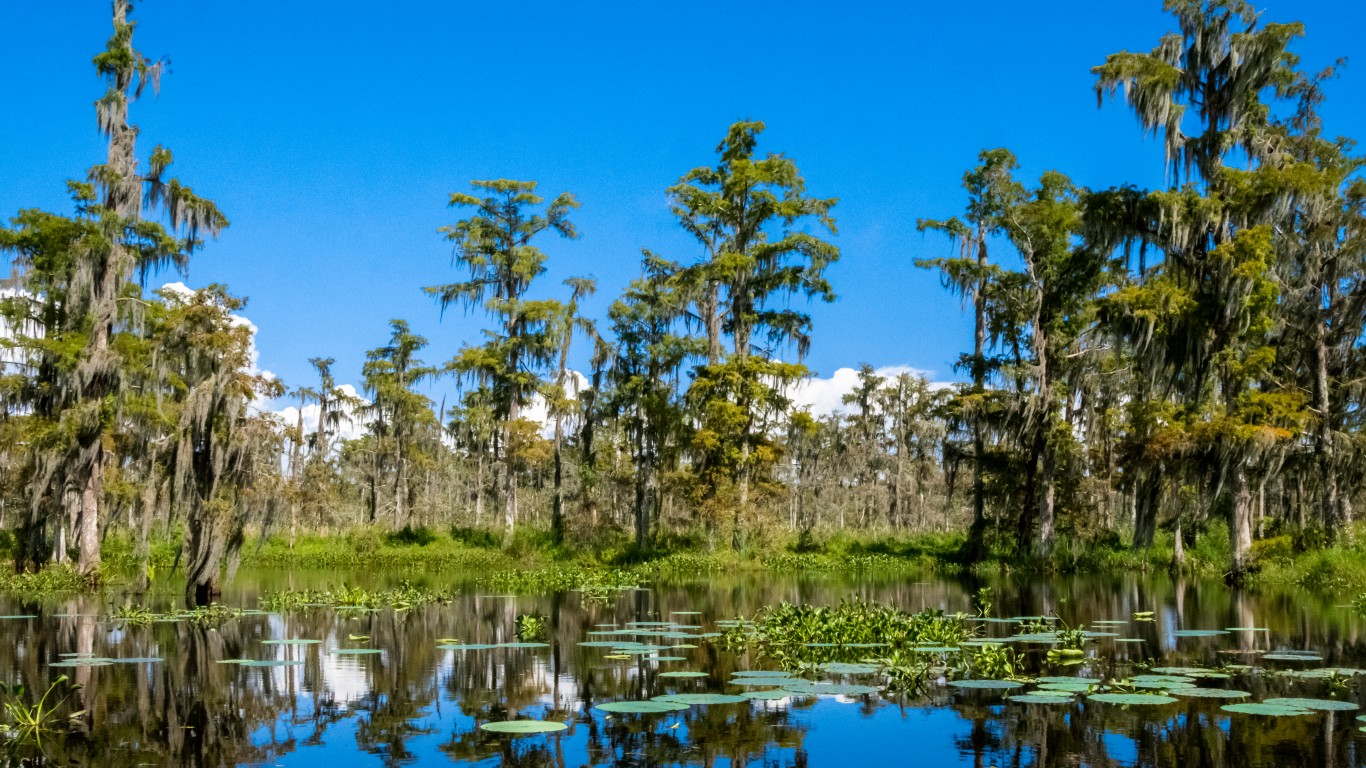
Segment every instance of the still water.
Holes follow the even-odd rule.
[[[1357,710],[1284,717],[1229,714],[1218,699],[1185,698],[1168,705],[1128,707],[1077,699],[1061,706],[1010,702],[1004,692],[964,690],[935,682],[925,693],[802,697],[695,706],[664,715],[608,714],[596,705],[678,692],[741,692],[727,684],[736,670],[772,668],[772,662],[732,654],[704,639],[665,652],[681,661],[655,661],[645,654],[610,660],[611,648],[580,645],[603,626],[674,619],[701,632],[779,601],[831,604],[852,596],[905,608],[966,611],[978,586],[993,586],[997,617],[1055,613],[1072,623],[1117,631],[1088,645],[1088,661],[1080,666],[1048,667],[1042,645],[1028,652],[1032,670],[1044,675],[1125,676],[1139,665],[1216,667],[1233,660],[1256,667],[1213,682],[1252,693],[1252,703],[1279,696],[1362,701],[1354,676],[1329,691],[1329,682],[1268,672],[1317,667],[1366,667],[1362,619],[1336,599],[1297,593],[1235,593],[1221,584],[1153,578],[958,581],[757,574],[658,584],[595,601],[573,592],[539,596],[489,595],[466,585],[452,602],[406,610],[351,613],[326,608],[242,616],[213,629],[174,621],[129,628],[108,617],[121,596],[51,602],[0,602],[0,630],[0,670],[33,692],[64,672],[81,685],[72,702],[86,711],[73,732],[46,747],[51,763],[109,766],[624,766],[1163,766],[1366,766]],[[229,587],[222,602],[251,609],[269,591],[355,584],[390,586],[382,577],[243,572]],[[546,647],[441,650],[442,639],[491,645],[514,641],[515,619],[530,612],[547,617]],[[520,717],[559,721],[569,727],[556,733],[516,736],[483,731],[480,724]],[[94,666],[51,667],[72,654],[161,660]],[[1262,661],[1260,651],[1314,651],[1321,662]],[[252,667],[219,662],[241,658],[303,662],[297,665]],[[1177,632],[1232,627],[1260,629],[1194,638]],[[154,610],[174,607],[174,590],[144,600]],[[426,577],[428,587],[455,587],[451,578]],[[660,676],[669,670],[707,672],[703,677]],[[379,653],[337,654],[338,648],[373,648]],[[1129,621],[1135,612],[1153,611],[1152,622]],[[265,642],[290,639],[321,641],[303,646]],[[1009,624],[983,626],[988,633],[1011,632]]]

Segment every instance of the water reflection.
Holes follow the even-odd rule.
[[[922,696],[801,699],[699,707],[665,716],[604,715],[594,704],[685,691],[719,691],[732,672],[759,663],[704,644],[677,651],[687,662],[604,659],[604,649],[580,646],[597,625],[674,618],[708,625],[780,601],[831,603],[852,595],[912,609],[966,610],[977,586],[993,586],[998,616],[1030,616],[1053,610],[1072,623],[1128,619],[1137,611],[1154,611],[1154,621],[1118,625],[1129,643],[1101,642],[1099,658],[1065,673],[1120,674],[1134,662],[1208,666],[1231,662],[1259,663],[1255,650],[1314,649],[1329,667],[1366,665],[1360,619],[1328,600],[1301,594],[1234,593],[1216,584],[1156,579],[928,581],[759,576],[662,586],[621,594],[609,602],[586,601],[576,594],[515,598],[470,592],[451,603],[407,611],[345,612],[326,610],[244,616],[214,628],[173,621],[128,628],[106,619],[112,607],[93,598],[4,605],[4,613],[35,616],[0,620],[0,668],[34,692],[65,671],[81,686],[75,697],[85,712],[76,729],[48,750],[52,762],[110,766],[340,766],[345,765],[656,766],[689,765],[803,766],[859,763],[994,766],[1187,766],[1209,768],[1298,765],[1363,766],[1354,712],[1274,719],[1227,715],[1214,700],[1190,699],[1155,709],[1088,703],[1028,706],[1005,702],[999,695],[936,687]],[[438,639],[494,644],[514,640],[514,620],[522,612],[547,616],[547,648],[443,651]],[[224,601],[250,607],[264,590],[329,586],[325,576],[244,573]],[[1275,696],[1325,696],[1324,684],[1263,675],[1235,681],[1258,700]],[[567,731],[519,739],[479,730],[479,723],[528,716],[565,722]],[[154,657],[163,661],[51,668],[71,653],[118,658]],[[1180,629],[1266,628],[1212,638],[1182,637]],[[223,661],[241,658],[303,662],[297,665],[249,667]],[[706,679],[660,677],[667,667],[708,671]],[[329,649],[361,645],[383,650],[375,655],[335,655]],[[261,641],[290,638],[317,639],[316,645],[271,645]],[[151,607],[169,609],[179,593],[169,588]],[[990,633],[1008,634],[1010,624],[988,625]],[[1338,692],[1355,702],[1359,690]]]

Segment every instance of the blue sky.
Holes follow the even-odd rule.
[[[220,281],[251,300],[245,313],[259,328],[260,365],[294,385],[312,382],[307,357],[335,356],[340,380],[357,381],[364,351],[385,341],[389,318],[403,317],[432,341],[428,361],[446,360],[464,342],[477,339],[482,316],[440,312],[418,289],[459,279],[437,228],[455,219],[447,197],[476,178],[538,179],[547,194],[570,190],[580,198],[579,241],[545,241],[549,259],[544,294],[556,293],[564,276],[593,274],[601,289],[586,309],[598,317],[637,271],[642,246],[687,262],[699,253],[668,214],[664,190],[689,168],[714,162],[713,150],[731,121],[749,117],[769,124],[760,148],[794,157],[814,194],[836,197],[842,259],[829,273],[840,300],[812,308],[816,339],[807,363],[822,376],[861,363],[914,366],[944,380],[971,335],[959,303],[913,261],[949,252],[946,241],[914,231],[917,217],[944,218],[962,210],[961,177],[981,149],[1006,145],[1020,157],[1025,178],[1057,168],[1087,186],[1161,183],[1162,152],[1119,103],[1097,110],[1090,68],[1118,49],[1147,50],[1174,25],[1156,0],[987,0],[975,3],[653,2],[189,2],[149,0],[137,3],[138,47],[173,63],[160,95],[133,106],[144,153],[160,142],[174,150],[181,179],[219,204],[233,224],[196,258],[185,281],[193,287]],[[81,175],[104,155],[91,104],[103,90],[89,62],[108,36],[107,4],[96,0],[0,3],[0,69],[7,73],[0,132],[0,217],[32,206],[67,211],[63,180]],[[1304,20],[1309,34],[1295,46],[1311,70],[1360,51],[1366,3],[1328,0],[1264,3],[1267,21]],[[1325,113],[1329,132],[1366,137],[1366,73],[1350,66],[1330,87]]]

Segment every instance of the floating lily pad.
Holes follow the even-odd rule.
[[[659,672],[659,677],[678,678],[690,678],[707,677],[708,673],[699,671],[678,670]]]
[[[1174,703],[1178,700],[1166,695],[1135,693],[1131,694],[1119,693],[1098,693],[1087,696],[1087,700],[1105,703],[1125,705],[1157,705]]]
[[[798,681],[800,682],[783,683],[783,689],[793,693],[798,693],[810,695],[844,695],[848,696],[873,694],[881,692],[879,687],[869,685],[849,684],[826,682]]]
[[[164,661],[164,659],[160,657],[125,657],[111,660],[117,663],[128,664],[153,663],[158,663]]]
[[[674,703],[650,700],[644,701],[623,701],[609,702],[597,705],[595,708],[606,712],[628,714],[659,714],[680,711],[686,709],[686,705]]]
[[[756,678],[763,677],[791,677],[792,673],[782,670],[750,670],[746,671],[738,671],[734,673],[734,677],[752,677]]]
[[[320,640],[312,639],[280,639],[276,640],[266,640],[262,641],[262,645],[275,645],[300,646],[318,644],[322,642]]]
[[[564,723],[552,721],[524,720],[512,720],[487,723],[480,725],[480,729],[486,731],[516,735],[528,735],[561,731],[568,729]]]
[[[1292,707],[1318,711],[1346,711],[1359,709],[1358,705],[1350,701],[1303,698],[1273,698],[1265,700],[1263,704]]]
[[[1229,699],[1241,699],[1251,697],[1250,693],[1245,691],[1213,688],[1187,687],[1171,688],[1170,693],[1175,696],[1190,698]]]
[[[1294,670],[1281,673],[1289,677],[1304,679],[1326,679],[1335,676],[1348,677],[1357,675],[1366,674],[1366,670],[1354,668],[1318,668],[1320,669],[1302,670]]]
[[[1172,635],[1179,638],[1185,637],[1192,638],[1201,638],[1218,636],[1228,634],[1227,630],[1217,630],[1208,629],[1204,630],[1178,630],[1173,632]]]
[[[274,660],[244,660],[239,662],[241,666],[248,667],[273,667],[296,666],[305,664],[300,660],[284,660],[276,659]]]
[[[1033,692],[1029,693],[1012,695],[1006,696],[1007,700],[1024,704],[1067,704],[1075,701],[1074,697],[1068,694],[1056,695],[1052,695],[1042,692]]]
[[[1263,627],[1231,627],[1226,629],[1230,632],[1266,632],[1270,629]]]
[[[767,677],[736,677],[727,682],[730,685],[745,687],[765,687],[782,686],[791,683],[803,683],[809,681],[794,677],[773,678]]]
[[[1089,683],[1084,682],[1078,683],[1042,683],[1037,686],[1037,692],[1061,692],[1069,694],[1089,692],[1097,681]]]
[[[704,705],[742,703],[749,701],[745,696],[711,693],[681,693],[656,696],[651,700],[663,702],[690,705]]]
[[[1269,653],[1262,656],[1264,660],[1281,661],[1306,662],[1324,661],[1322,656],[1296,653]]]
[[[329,652],[335,655],[368,655],[379,654],[383,652],[381,649],[367,648],[332,648]]]
[[[578,644],[582,647],[595,647],[612,648],[617,647],[621,644],[616,641],[585,641]]]
[[[656,656],[652,657],[648,657],[647,660],[659,662],[665,662],[688,661],[687,657],[679,656]]]
[[[1233,713],[1269,716],[1297,716],[1310,714],[1311,710],[1298,707],[1264,703],[1236,703],[1222,706],[1221,711]]]
[[[876,664],[860,663],[830,662],[821,664],[819,668],[826,672],[833,674],[872,674],[878,672],[880,668]]]
[[[753,700],[780,700],[799,694],[783,689],[769,689],[771,690],[749,691],[742,694],[745,698]]]
[[[499,647],[494,644],[472,643],[464,644],[453,644],[438,646],[441,650],[458,650],[462,651],[479,650],[487,650]]]
[[[73,658],[51,663],[50,667],[64,668],[73,667],[95,667],[112,665],[116,660],[105,658],[84,657],[80,658]]]
[[[550,647],[548,643],[540,642],[510,642],[498,644],[498,647],[505,648],[541,648]]]
[[[1022,683],[1009,680],[979,679],[969,679],[967,680],[955,680],[948,683],[950,686],[967,689],[1000,690],[1007,690],[1022,687]]]

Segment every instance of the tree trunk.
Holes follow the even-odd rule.
[[[551,526],[553,542],[557,544],[562,543],[564,530],[563,516],[562,463],[563,419],[557,414],[554,420],[553,453],[553,489]]]
[[[1251,495],[1248,486],[1245,463],[1240,459],[1236,459],[1230,469],[1232,498],[1232,519],[1230,528],[1232,551],[1232,562],[1229,579],[1233,584],[1242,583],[1249,573],[1252,538],[1251,522],[1252,510]]]

